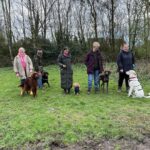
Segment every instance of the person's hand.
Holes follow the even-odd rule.
[[[66,65],[63,65],[63,68],[66,68]]]
[[[31,68],[29,71],[29,76],[30,78],[33,72],[33,70]]]
[[[120,72],[123,72],[123,69],[121,69]]]
[[[19,77],[20,77],[19,73],[16,73],[16,76]]]
[[[136,65],[134,63],[133,65],[133,69],[135,69]]]
[[[40,72],[37,73],[39,74],[37,75],[42,76],[42,73]]]
[[[103,72],[99,75],[104,75],[104,71],[101,71]]]

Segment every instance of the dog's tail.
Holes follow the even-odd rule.
[[[148,93],[146,97],[145,95],[144,98],[150,98],[150,93]]]
[[[144,96],[144,98],[150,98],[150,94],[149,96]]]
[[[23,88],[23,85],[21,84],[17,86]]]

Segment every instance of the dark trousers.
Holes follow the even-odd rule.
[[[129,76],[124,72],[122,73],[121,71],[119,74],[118,87],[118,88],[122,88],[122,85],[125,78],[126,89],[129,89],[129,82],[128,84]]]

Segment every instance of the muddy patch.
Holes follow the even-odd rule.
[[[77,144],[70,145],[66,145],[64,144],[60,141],[54,141],[50,143],[46,143],[38,141],[38,142],[30,144],[28,143],[24,148],[24,149],[31,150],[42,150],[46,149],[51,150],[150,150],[150,137],[146,137],[141,140],[140,141],[127,138],[115,139],[110,139],[92,140],[92,139],[81,142],[75,143]]]
[[[53,150],[150,150],[150,138],[147,138],[143,139],[143,141],[139,141],[126,139],[112,140],[114,139],[108,140],[105,139],[97,141],[88,140],[81,143],[76,143],[78,144],[71,145],[64,147],[54,146],[54,145],[50,148]]]
[[[148,136],[139,141],[137,140],[127,138],[115,139],[107,139],[95,140],[89,139],[85,141],[76,143],[72,145],[66,145],[64,144],[60,141],[55,141],[48,143],[43,142],[39,141],[37,141],[33,143],[27,143],[23,146],[18,147],[17,149],[20,150],[24,149],[27,150],[150,150],[150,137]],[[11,148],[9,148],[9,150],[13,149]],[[2,149],[5,150],[5,148]]]

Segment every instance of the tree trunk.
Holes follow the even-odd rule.
[[[6,34],[8,45],[10,57],[12,63],[13,63],[13,59],[12,46],[12,35],[11,20],[11,14],[10,13],[11,9],[10,4],[11,6],[10,1],[11,0],[5,1],[7,0],[1,0],[3,13],[4,17],[5,27]]]
[[[111,41],[112,45],[112,52],[116,51],[115,50],[115,43],[114,30],[114,15],[115,11],[114,4],[114,0],[111,0],[111,7],[112,5],[111,12],[111,39],[112,43]]]

